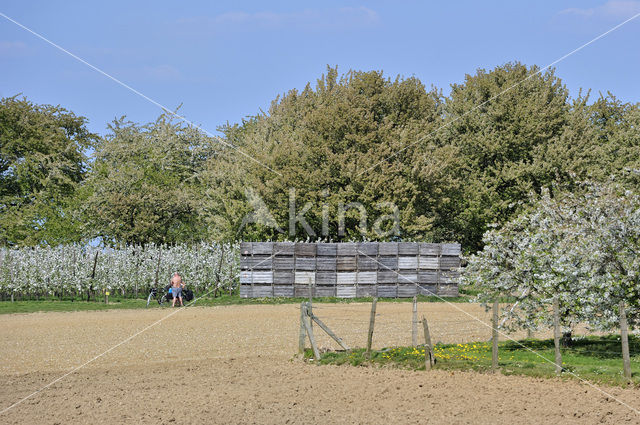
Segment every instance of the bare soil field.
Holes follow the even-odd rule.
[[[2,424],[133,423],[297,424],[308,423],[418,424],[607,423],[640,423],[640,415],[614,399],[640,409],[640,390],[602,387],[610,396],[580,382],[448,371],[417,372],[367,367],[314,366],[295,359],[300,311],[297,305],[253,305],[178,309],[122,310],[91,312],[18,314],[4,316],[0,335],[0,411],[114,346],[109,352],[0,415]],[[471,319],[470,315],[488,323],[489,317],[479,305],[470,304],[420,303],[418,313],[427,315],[435,342],[487,341],[491,328]],[[351,346],[364,346],[370,305],[366,304],[316,304],[313,310]],[[411,344],[411,303],[379,303],[374,346],[379,347]],[[336,345],[318,332],[320,346],[331,348]],[[140,331],[139,335],[115,346]]]

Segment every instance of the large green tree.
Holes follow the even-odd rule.
[[[417,78],[389,80],[380,72],[349,72],[340,78],[336,68],[331,68],[318,80],[314,88],[309,84],[301,91],[293,90],[275,100],[267,112],[221,129],[227,141],[259,162],[250,161],[233,149],[225,149],[224,153],[210,161],[207,179],[208,216],[214,232],[240,237],[281,239],[292,237],[306,238],[308,232],[298,223],[293,234],[289,235],[290,195],[294,189],[297,215],[310,202],[305,218],[316,237],[326,236],[335,239],[368,237],[373,238],[395,238],[430,239],[435,231],[432,224],[439,201],[427,195],[441,191],[441,182],[450,185],[447,169],[451,159],[447,148],[438,148],[428,136],[421,144],[411,145],[416,139],[432,132],[441,124],[441,94],[435,90],[427,90]],[[244,225],[243,219],[261,207],[271,215],[261,223]],[[391,216],[395,213],[389,202],[396,204],[403,227],[398,235],[393,226],[393,218],[378,221],[382,216]],[[367,230],[363,232],[362,211],[363,207],[367,212]],[[323,214],[329,214],[329,226],[323,230]],[[421,175],[427,186],[418,187],[416,175]],[[377,220],[379,232],[373,231]]]
[[[81,217],[78,213],[78,197],[81,192],[81,186],[87,175],[88,160],[85,154],[95,143],[98,137],[86,129],[87,120],[59,106],[37,105],[24,98],[12,97],[0,99],[0,245],[14,246],[71,242],[82,239],[84,231]]]
[[[110,132],[97,147],[90,182],[92,192],[87,202],[94,236],[102,238],[107,244],[132,243],[174,243],[199,241],[205,237],[200,212],[200,173],[204,163],[213,153],[212,139],[193,127],[183,125],[172,120],[169,114],[164,114],[155,122],[143,125],[132,123],[123,118],[115,121],[109,126]]]

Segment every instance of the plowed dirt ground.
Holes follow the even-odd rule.
[[[19,404],[0,414],[0,424],[130,423],[305,424],[313,423],[412,424],[503,424],[640,423],[640,414],[614,399],[640,409],[640,390],[602,386],[609,396],[588,385],[574,381],[443,371],[421,372],[365,367],[314,366],[296,359],[300,307],[293,305],[255,305],[199,308],[60,313],[10,314],[0,317],[0,412],[110,348],[110,351]],[[489,315],[478,305],[470,304],[420,303],[418,313],[427,315],[435,342],[487,341],[491,329],[471,318],[476,317],[488,324]],[[365,345],[370,304],[316,304],[313,310],[351,346]],[[374,345],[378,347],[411,344],[411,303],[379,303]],[[328,338],[317,332],[321,347],[336,347]]]

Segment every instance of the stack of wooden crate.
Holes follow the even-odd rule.
[[[411,297],[417,294],[431,294],[441,296],[457,296],[460,259],[460,245],[407,242],[314,243],[272,242],[242,242],[241,247],[241,260],[240,293],[242,297],[306,297],[311,294],[316,297],[329,297],[334,296],[343,298],[364,297]]]

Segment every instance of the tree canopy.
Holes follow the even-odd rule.
[[[0,99],[0,245],[30,245],[43,243],[54,244],[80,240],[83,236],[82,220],[75,214],[76,208],[75,196],[87,176],[88,170],[87,151],[95,145],[97,137],[86,129],[87,119],[58,106],[37,105],[23,98],[13,97]]]

